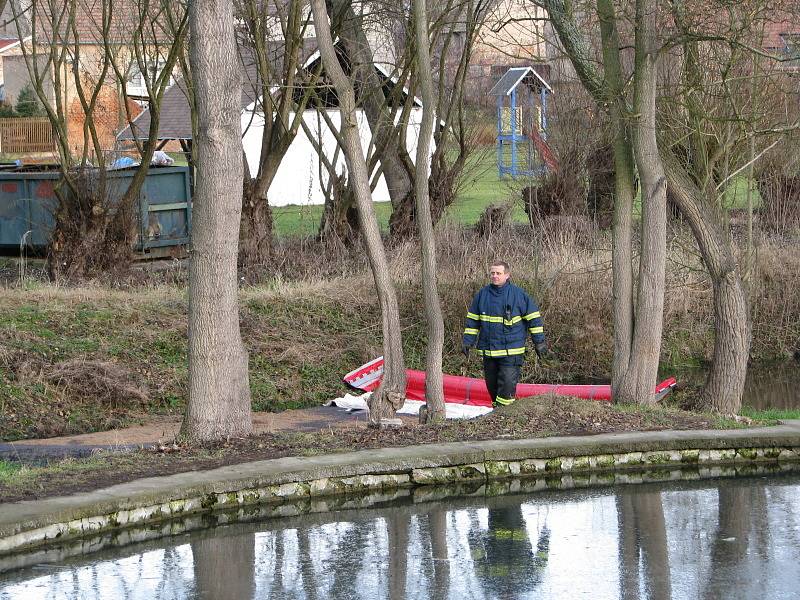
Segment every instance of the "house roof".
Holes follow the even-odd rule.
[[[55,13],[51,12],[48,2],[33,2],[28,12],[32,30],[38,44],[73,42],[81,44],[103,44],[103,27],[104,19],[108,20],[108,40],[113,44],[127,44],[132,40],[140,20],[139,2],[105,2],[101,0],[76,0],[74,18],[67,10],[68,4],[53,4],[59,8]],[[150,34],[153,42],[169,42],[172,38],[170,32],[166,30],[166,18],[162,15],[163,7],[170,4],[156,2],[148,4],[150,15],[148,19],[156,27],[144,27],[145,35]],[[111,9],[111,13],[104,13],[104,5],[106,10]],[[164,24],[164,28],[157,25]]]
[[[158,140],[192,140],[191,112],[184,81],[181,80],[166,90],[162,99],[159,126]],[[241,107],[243,111],[247,109],[251,110],[260,96],[261,90],[257,69],[251,51],[245,47],[239,46],[243,85],[241,96]],[[147,108],[132,123],[118,134],[117,138],[121,140],[147,140],[150,126],[150,112]],[[308,52],[315,40],[308,40],[303,55],[309,56],[303,68],[309,73],[315,70],[320,59],[318,52]],[[321,96],[322,106],[331,107],[339,106],[332,88],[323,84]],[[280,53],[284,43],[276,41],[271,43],[270,60],[275,67],[279,68],[283,57]],[[375,64],[376,69],[385,82],[385,91],[393,89],[394,83],[386,69]],[[415,97],[415,105],[421,106],[420,101]],[[402,95],[407,96],[408,92],[404,87]]]
[[[192,131],[191,112],[185,80],[180,79],[165,91],[160,107],[161,111],[159,122],[158,140],[192,140]],[[257,69],[253,60],[240,56],[242,73],[241,108],[245,108],[253,102],[257,96],[259,88]],[[148,139],[150,126],[150,112],[149,108],[138,115],[131,124],[120,132],[117,137],[119,140]]]
[[[15,47],[19,46],[20,42],[19,38],[2,38],[0,41],[0,54]]]
[[[322,74],[318,86],[317,98],[314,105],[329,108],[334,108],[339,106],[338,100],[334,86],[321,67],[321,55],[317,49],[308,59],[303,67],[309,78],[319,70]],[[392,75],[391,70],[378,63],[373,63],[374,69],[383,82],[383,92],[385,98],[392,98],[394,89],[398,86],[398,78]],[[346,55],[337,41],[335,47],[340,64],[347,75],[351,76],[351,67]],[[409,97],[410,91],[404,86],[398,98],[401,105]],[[354,85],[357,96],[361,94],[361,81],[355,80]],[[422,107],[422,101],[414,95],[413,101],[415,107]],[[295,93],[295,100],[298,101],[302,90],[297,89]]]
[[[795,19],[785,18],[776,20],[766,23],[764,27],[763,46],[766,49],[786,49],[787,36],[796,36],[800,35],[800,23]]]
[[[529,86],[538,89],[546,89],[552,93],[552,88],[538,73],[533,67],[518,67],[510,68],[490,90],[488,95],[499,96],[508,95],[517,88],[520,83],[524,83]]]

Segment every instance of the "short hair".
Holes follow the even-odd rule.
[[[510,266],[506,261],[500,260],[496,260],[492,262],[490,266],[502,266],[504,269],[505,274],[510,272]]]

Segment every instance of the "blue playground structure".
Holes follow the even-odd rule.
[[[489,94],[497,97],[497,160],[499,176],[524,177],[537,177],[544,174],[548,169],[557,169],[558,165],[554,155],[546,141],[547,117],[547,96],[552,93],[552,88],[536,71],[533,67],[517,67],[509,69],[493,87]]]

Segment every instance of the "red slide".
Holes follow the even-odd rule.
[[[535,146],[539,152],[545,164],[550,170],[555,172],[559,170],[558,162],[552,150],[549,145],[542,137],[538,130],[535,128],[530,131],[530,136],[533,141]]]
[[[446,402],[470,405],[491,406],[491,400],[483,379],[449,375],[444,375],[444,393]],[[550,393],[558,395],[571,396],[592,400],[611,401],[611,385],[571,385],[549,384],[526,384],[522,383],[517,385],[517,397],[522,398]],[[344,376],[343,381],[354,389],[365,391],[374,391],[381,382],[383,371],[383,356],[365,364]],[[407,369],[407,384],[406,395],[408,399],[424,401],[425,372]],[[668,394],[676,384],[675,378],[670,378],[658,384],[655,390],[659,400]]]

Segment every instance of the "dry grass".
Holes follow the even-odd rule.
[[[7,439],[88,431],[134,420],[142,413],[182,411],[187,385],[186,351],[187,309],[185,285],[167,284],[162,272],[123,287],[87,286],[70,288],[34,282],[0,289],[0,434]],[[480,361],[464,362],[459,353],[464,314],[474,292],[485,283],[489,262],[500,257],[512,264],[514,280],[532,293],[542,305],[548,339],[559,361],[545,366],[528,360],[522,380],[553,381],[609,376],[612,350],[611,241],[608,233],[556,219],[537,229],[514,224],[484,239],[461,227],[444,225],[438,228],[439,287],[446,328],[444,367],[447,372],[480,376]],[[363,254],[358,249],[326,255],[320,246],[308,241],[278,275],[241,288],[241,329],[250,357],[250,374],[255,408],[270,410],[315,405],[343,392],[340,375],[381,353],[381,321],[372,279]],[[676,225],[670,231],[662,366],[667,370],[696,365],[711,357],[713,333],[711,287],[690,234]],[[800,349],[800,260],[795,243],[761,238],[752,281],[753,361],[784,359]],[[422,368],[425,351],[425,323],[421,308],[419,246],[413,241],[390,249],[391,269],[398,288],[406,358],[409,368]]]

